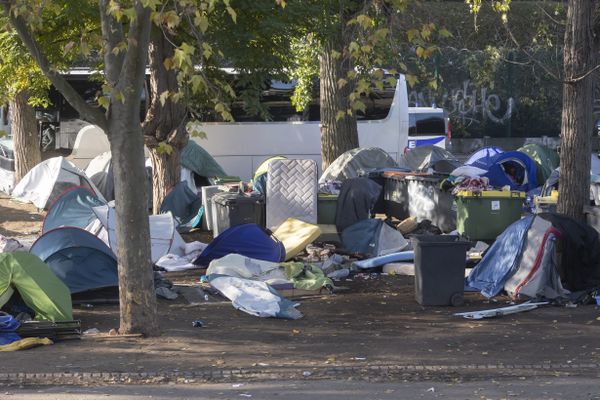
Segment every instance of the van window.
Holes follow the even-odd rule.
[[[409,113],[409,136],[438,135],[445,135],[445,126],[443,113]]]

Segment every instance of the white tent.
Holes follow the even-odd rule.
[[[110,144],[107,136],[102,129],[93,125],[87,125],[78,132],[73,148],[72,154],[67,158],[78,167],[83,169],[89,164],[91,160],[100,154],[105,152],[110,151]]]
[[[111,163],[111,152],[105,152],[92,159],[85,170],[86,174],[101,192],[104,197],[109,201],[114,200],[114,184]]]
[[[25,175],[21,181],[16,185],[12,192],[12,197],[18,201],[29,202],[33,203],[36,207],[46,209],[50,207],[56,198],[69,188],[80,186],[85,187],[93,191],[99,199],[104,201],[103,196],[86,174],[71,163],[62,157],[55,157],[44,161],[37,165]]]
[[[180,256],[184,255],[185,243],[177,231],[171,212],[169,212],[164,214],[154,215],[149,216],[151,247],[151,256],[152,262],[156,263],[161,257],[167,254],[174,254]],[[117,254],[116,226],[117,222],[115,208],[108,206],[101,206],[92,208],[103,227],[109,233],[106,235],[100,232],[97,236],[105,241],[108,237],[107,245]]]

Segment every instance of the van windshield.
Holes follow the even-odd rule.
[[[430,135],[445,135],[445,126],[443,113],[409,113],[409,136]]]

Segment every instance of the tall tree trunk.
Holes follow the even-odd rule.
[[[144,83],[151,27],[151,12],[140,0],[132,2],[137,16],[130,22],[127,52],[121,62],[112,56],[116,54],[110,50],[106,56],[105,74],[123,96],[123,101],[111,101],[108,114],[107,129],[111,148],[115,190],[115,202],[117,217],[116,235],[117,243],[117,258],[119,262],[120,333],[141,333],[149,336],[157,335],[159,331],[151,255],[150,234],[147,207],[148,201],[144,154],[144,139],[140,122],[140,96]],[[110,36],[114,32],[119,32],[118,27],[107,27],[114,19],[105,14],[102,32]],[[105,43],[118,43],[118,35],[114,36]],[[107,2],[102,2],[101,11],[107,12]]]
[[[180,151],[187,144],[188,136],[186,129],[187,109],[183,101],[173,102],[169,97],[163,104],[159,99],[160,95],[166,91],[173,93],[180,91],[175,70],[171,69],[167,70],[164,63],[165,59],[172,57],[174,52],[173,38],[158,28],[154,27],[152,33],[149,51],[150,79],[150,96],[151,102],[143,126],[145,142],[150,152],[150,156],[153,164],[153,212],[158,214],[160,205],[169,190],[180,181]],[[168,153],[159,146],[161,142],[169,145],[170,149]]]
[[[595,12],[595,1],[568,0],[568,6],[563,55],[565,79],[563,86],[563,102],[561,132],[560,177],[560,192],[558,204],[558,212],[580,220],[584,220],[583,206],[589,203],[591,138],[592,129],[593,78],[590,71],[595,65],[594,61],[596,58],[593,39],[593,23]]]
[[[343,40],[342,29],[340,28],[339,34],[332,35],[324,41],[320,62],[320,105],[321,127],[321,147],[322,165],[323,171],[338,157],[343,153],[359,146],[356,117],[354,113],[348,115],[346,111],[350,108],[349,96],[353,89],[353,83],[348,79],[347,74],[352,68],[350,60],[338,54],[343,54]],[[337,83],[343,78],[349,82],[340,89]],[[343,117],[338,118],[338,112],[343,112]]]
[[[120,333],[140,332],[150,336],[158,333],[158,323],[156,313],[156,298],[153,279],[153,266],[150,255],[149,225],[147,207],[147,183],[144,163],[143,138],[137,114],[126,116],[122,107],[114,106],[111,111],[113,115],[109,123],[110,140],[115,189],[115,200],[117,216],[116,236],[117,240],[117,257],[119,261]]]
[[[41,162],[41,152],[34,109],[28,104],[29,94],[25,91],[21,91],[10,101],[11,117],[11,130],[13,137],[15,164],[15,181],[19,182],[22,178],[28,172],[35,166]]]

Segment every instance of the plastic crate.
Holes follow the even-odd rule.
[[[244,194],[223,192],[224,193],[216,193],[212,198],[212,224],[213,236],[215,237],[231,226],[243,224],[252,223],[265,227],[265,204],[263,195],[248,195]]]
[[[498,236],[511,224],[521,218],[523,208],[523,204],[526,196],[524,192],[510,191],[494,191],[472,192],[463,191],[458,193],[456,197],[457,217],[457,231],[462,234],[473,240],[493,240]]]

